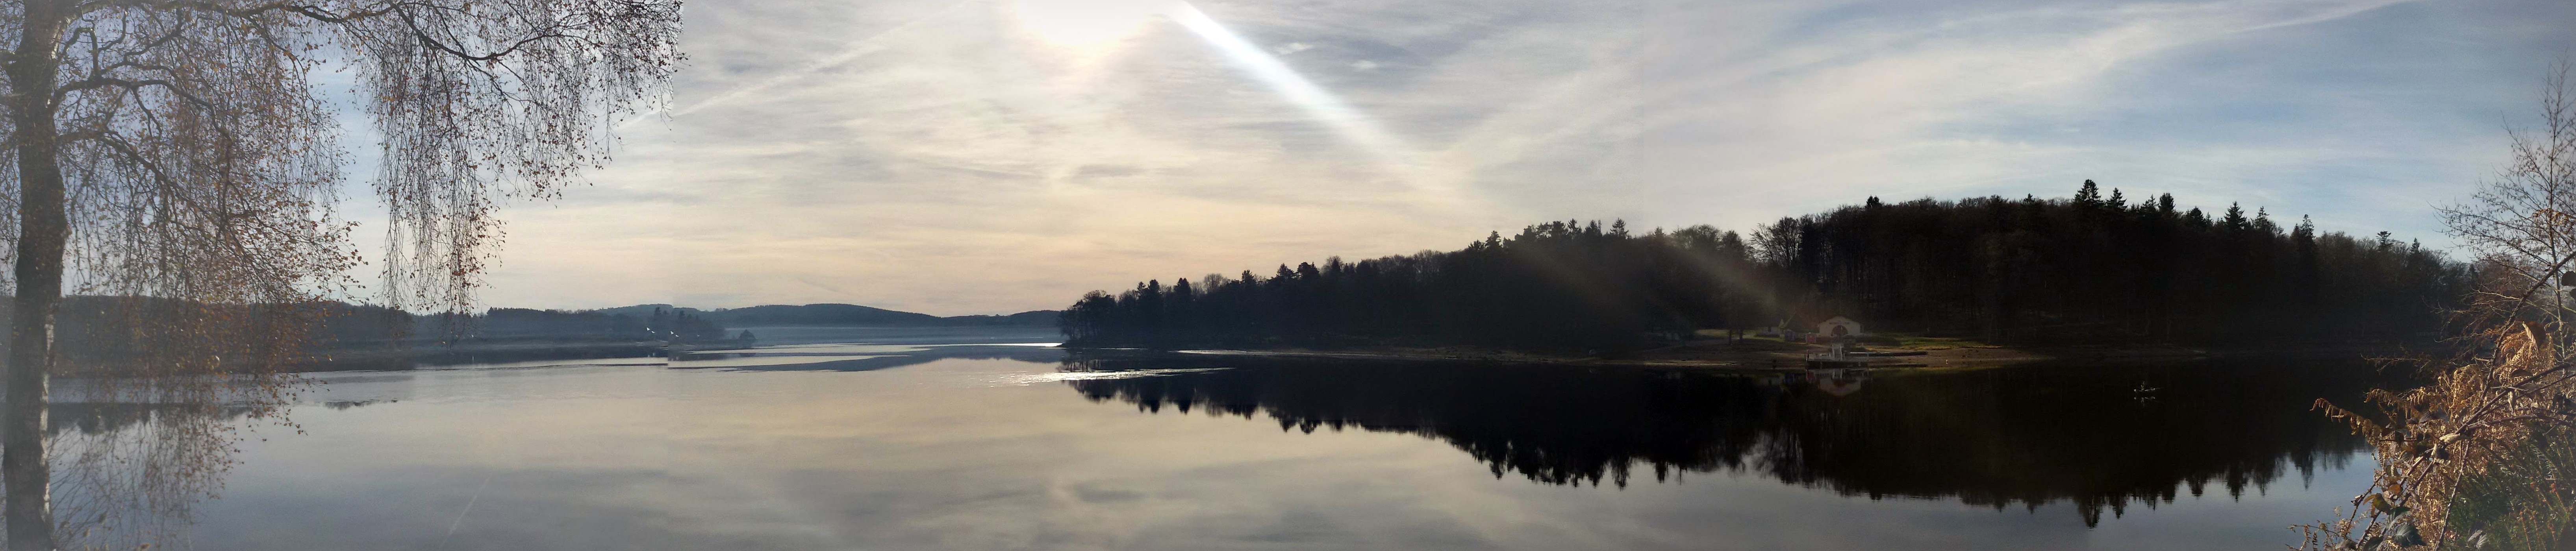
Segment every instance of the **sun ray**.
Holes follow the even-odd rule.
[[[1445,191],[1456,178],[1425,163],[1423,155],[1371,117],[1189,3],[1176,0],[1004,0],[1018,16],[1019,24],[1034,37],[1069,51],[1104,54],[1158,15],[1191,32],[1235,65],[1359,149],[1383,163],[1396,179],[1419,190]],[[722,105],[888,48],[889,38],[968,6],[991,0],[967,0],[893,28],[846,44],[841,51],[792,70],[722,92],[707,99],[669,112],[665,116],[680,116]],[[652,117],[640,117],[625,124],[630,126]]]
[[[1174,2],[1165,16],[1207,42],[1234,63],[1292,103],[1306,110],[1309,115],[1333,128],[1346,139],[1404,173],[1408,182],[1421,187],[1432,182],[1422,176],[1416,153],[1403,141],[1364,113],[1294,70],[1277,57],[1257,46],[1188,3]]]

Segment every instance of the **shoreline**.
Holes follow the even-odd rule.
[[[507,340],[476,340],[452,343],[413,343],[334,348],[318,352],[314,359],[294,365],[293,372],[394,371],[453,365],[534,361],[666,357],[678,346],[685,352],[738,350],[751,346],[750,342],[730,339],[721,341],[675,345],[664,341],[552,339],[511,339]]]
[[[1826,346],[1770,340],[1750,340],[1741,342],[1700,341],[1640,351],[1619,358],[1519,352],[1473,347],[1407,347],[1387,346],[1322,349],[1297,347],[1180,349],[1064,347],[1071,351],[1118,351],[1169,354],[1319,358],[1365,360],[1464,361],[1581,366],[1697,369],[1768,372],[1807,371],[1807,355],[1826,352]],[[2023,347],[1988,345],[1948,346],[1864,346],[1862,350],[1890,355],[1865,357],[1848,369],[1955,368],[1995,367],[2065,361],[2120,363],[2187,361],[2234,358],[2346,356],[2358,360],[2402,356],[2413,351],[2409,347],[2353,343],[2269,347],[2199,348],[2164,345]]]

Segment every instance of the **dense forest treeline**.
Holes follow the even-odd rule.
[[[726,309],[700,309],[659,303],[591,310],[548,310],[517,308],[492,308],[481,314],[411,314],[380,307],[334,303],[334,313],[323,320],[333,341],[344,343],[380,341],[395,338],[418,340],[474,339],[479,340],[634,340],[703,342],[751,337],[739,328],[780,326],[883,327],[1043,326],[1053,324],[1058,313],[1051,310],[1005,315],[936,316],[845,304],[771,305]]]
[[[135,363],[157,350],[221,350],[226,363],[279,363],[303,370],[318,360],[344,368],[377,368],[394,361],[427,360],[444,363],[659,353],[664,344],[737,348],[759,342],[751,327],[953,327],[1052,326],[1058,314],[1052,311],[944,317],[842,304],[779,305],[710,310],[654,304],[592,310],[492,308],[480,313],[420,314],[378,306],[331,301],[296,304],[213,304],[154,297],[67,296],[58,311],[56,350],[65,360],[89,366],[112,366]],[[6,314],[13,301],[0,295],[0,314]]]
[[[1058,314],[1052,310],[1003,315],[938,316],[843,304],[775,305],[727,309],[703,309],[654,304],[587,310],[492,308],[480,313],[419,314],[379,306],[326,301],[297,306],[297,313],[276,323],[293,324],[313,338],[305,344],[322,349],[474,343],[672,342],[694,344],[714,343],[743,344],[756,338],[745,327],[935,327],[1052,326]],[[281,309],[280,305],[218,306],[143,297],[73,296],[63,305],[63,346],[74,351],[130,347],[125,336],[141,324],[171,324],[172,309]],[[0,313],[7,311],[8,298],[0,295]]]
[[[686,310],[662,309],[632,312],[493,308],[479,314],[418,314],[377,306],[328,301],[300,304],[208,304],[157,297],[66,296],[59,307],[55,350],[65,361],[102,366],[133,361],[161,349],[211,349],[232,360],[258,362],[316,353],[327,355],[350,349],[435,348],[441,345],[480,343],[745,343],[753,337]],[[0,295],[0,313],[6,313],[14,302]]]
[[[1274,273],[1145,282],[1118,294],[1091,292],[1061,315],[1069,344],[1095,346],[1242,346],[1463,345],[1534,350],[1609,352],[1646,346],[1650,336],[1701,329],[1748,330],[1785,322],[1797,327],[1837,315],[1855,318],[1870,328],[2031,344],[2142,343],[2233,345],[2424,338],[2439,332],[2441,310],[2465,292],[2469,267],[2383,232],[2367,238],[2317,230],[2306,218],[2286,227],[2263,211],[2178,209],[2170,194],[2136,202],[2087,180],[2072,198],[2000,197],[1865,203],[1761,225],[1748,235],[1704,226],[1636,233],[1621,223],[1548,222],[1507,237],[1496,232],[1457,251],[1278,267]]]
[[[362,367],[380,367],[387,362],[482,352],[493,346],[552,349],[618,347],[618,352],[652,351],[664,343],[746,345],[752,337],[689,313],[664,310],[631,315],[598,312],[495,308],[480,314],[421,315],[382,307],[338,302],[223,304],[154,297],[77,295],[64,298],[58,307],[53,350],[60,366],[87,374],[122,373],[151,366],[213,359],[214,364],[198,364],[209,369],[311,369],[323,364],[368,363]],[[15,307],[11,298],[0,295],[0,315]]]

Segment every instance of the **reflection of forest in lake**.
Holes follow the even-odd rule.
[[[257,415],[262,410],[245,405],[74,401],[49,404],[49,466],[56,533],[63,549],[137,549],[167,542],[169,535],[193,522],[197,505],[214,496],[235,459],[235,434],[247,416]]]
[[[1286,430],[1344,429],[1398,432],[1446,441],[1488,465],[1497,477],[1510,473],[1550,484],[1628,484],[1632,468],[1651,469],[1656,481],[1679,480],[1684,472],[1747,472],[1852,496],[1942,498],[1998,508],[2070,501],[2092,526],[2106,509],[2118,517],[2132,504],[2150,506],[2215,490],[2239,497],[2297,472],[2304,483],[2318,468],[2341,468],[2363,449],[2359,441],[2309,408],[2314,399],[2357,397],[2377,376],[2363,365],[2197,363],[2171,366],[2037,366],[1953,372],[1752,375],[1666,370],[1162,355],[1074,358],[1062,367],[1069,372],[1228,367],[1147,377],[1066,380],[1092,401],[1119,400],[1145,411],[1269,417]]]

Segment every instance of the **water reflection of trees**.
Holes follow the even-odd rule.
[[[63,549],[144,549],[163,542],[195,520],[194,508],[220,490],[223,476],[234,463],[234,431],[241,427],[243,417],[263,414],[264,408],[185,403],[59,402],[49,405],[49,446],[56,531]]]
[[[2314,398],[2357,395],[2371,372],[2361,366],[2205,365],[2174,367],[2045,367],[1839,377],[1811,374],[1753,376],[1671,371],[1434,363],[1320,361],[1237,357],[1081,357],[1065,362],[1066,371],[1230,367],[1160,376],[1067,381],[1090,400],[1130,402],[1143,411],[1268,417],[1286,430],[1346,429],[1407,433],[1448,442],[1487,465],[1497,477],[1511,474],[1548,484],[1628,484],[1632,469],[1650,470],[1657,481],[1676,480],[1685,472],[1746,472],[1853,496],[1942,498],[1998,508],[2068,501],[2093,525],[2106,510],[2116,516],[2135,504],[2150,507],[2215,490],[2237,497],[2296,473],[2304,483],[2319,468],[2340,468],[2361,448],[2359,442],[2308,409]]]

